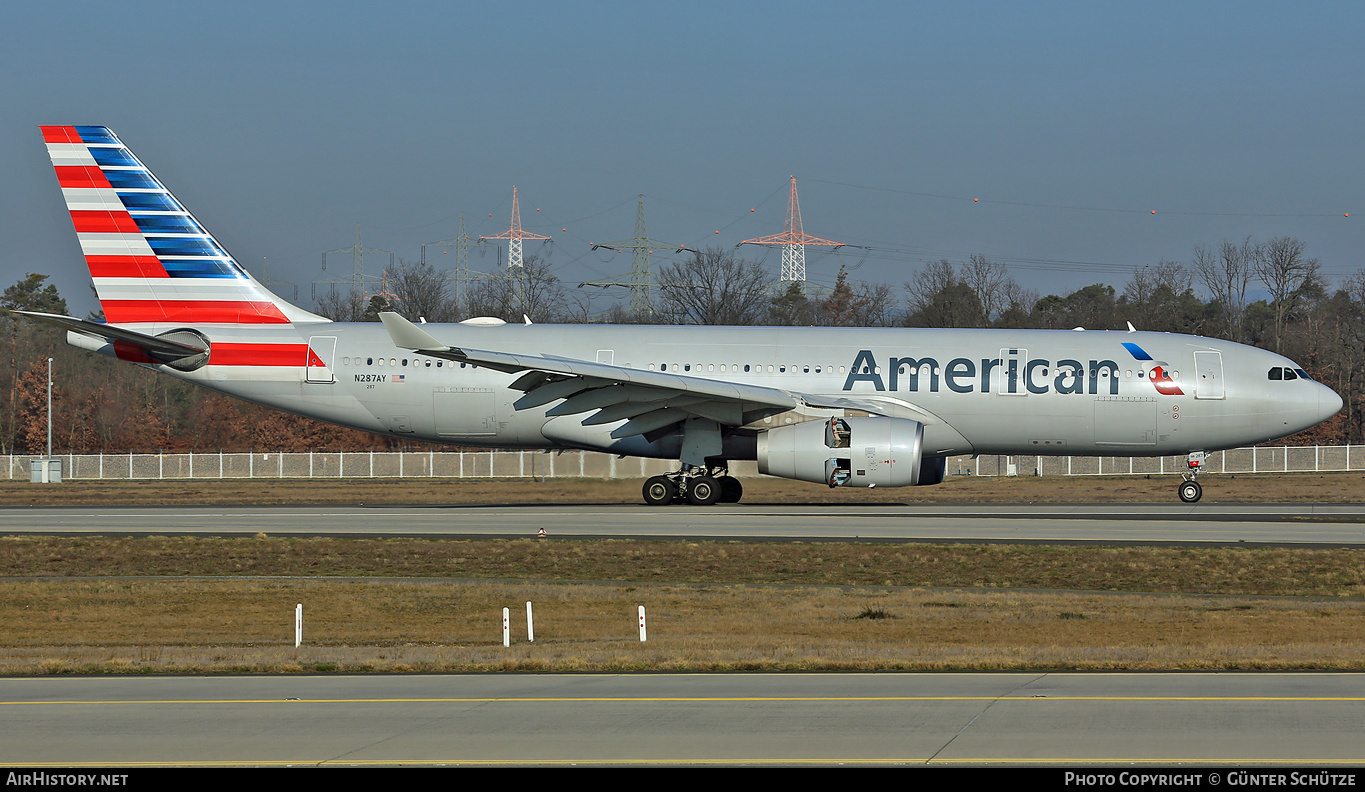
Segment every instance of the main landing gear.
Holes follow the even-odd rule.
[[[1181,501],[1188,503],[1196,503],[1202,498],[1202,486],[1197,482],[1196,478],[1202,470],[1205,459],[1205,452],[1193,452],[1188,455],[1187,462],[1190,472],[1183,474],[1183,482],[1178,486],[1178,495]]]
[[[738,480],[729,475],[725,467],[711,469],[685,466],[683,470],[676,473],[651,477],[643,485],[642,492],[645,503],[654,506],[661,506],[685,502],[701,506],[708,506],[717,503],[738,503],[742,497],[743,489]]]

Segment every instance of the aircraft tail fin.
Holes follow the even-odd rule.
[[[108,128],[100,126],[42,126],[42,133],[107,321],[111,323],[185,323],[280,324],[330,321],[298,308],[274,295],[240,266],[216,240]]]

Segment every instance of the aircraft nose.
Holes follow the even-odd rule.
[[[1320,388],[1318,396],[1318,422],[1326,421],[1342,409],[1344,402],[1340,395],[1327,386],[1319,384]]]

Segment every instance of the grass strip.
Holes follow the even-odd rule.
[[[267,576],[513,579],[556,581],[621,581],[731,585],[776,584],[835,586],[954,587],[1365,598],[1365,549],[1243,548],[954,544],[776,543],[553,539],[471,540],[404,538],[268,537],[110,537],[0,536],[0,577],[135,576]]]

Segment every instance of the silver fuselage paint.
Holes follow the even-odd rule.
[[[1297,368],[1291,360],[1264,350],[1215,339],[1164,333],[1085,331],[560,325],[426,325],[422,329],[451,346],[597,361],[633,369],[660,369],[696,378],[761,385],[795,393],[856,397],[925,418],[927,453],[1166,455],[1247,445],[1289,435],[1326,419],[1340,408],[1340,398],[1324,385],[1305,379],[1271,381],[1266,374],[1274,367]],[[562,448],[541,433],[553,403],[519,411],[512,406],[522,393],[509,387],[517,375],[436,359],[395,347],[380,323],[321,323],[270,327],[197,326],[214,343],[310,343],[327,351],[332,382],[310,382],[304,367],[210,365],[189,374],[158,366],[162,372],[256,403],[340,425],[419,440],[485,447]],[[751,432],[792,420],[779,416],[746,428]],[[139,331],[156,334],[183,326],[137,325]],[[1152,377],[1158,363],[1167,375],[1161,391]],[[1196,366],[1197,351],[1205,368],[1216,361],[1219,370],[1202,372]],[[1124,342],[1147,356],[1141,360]]]

